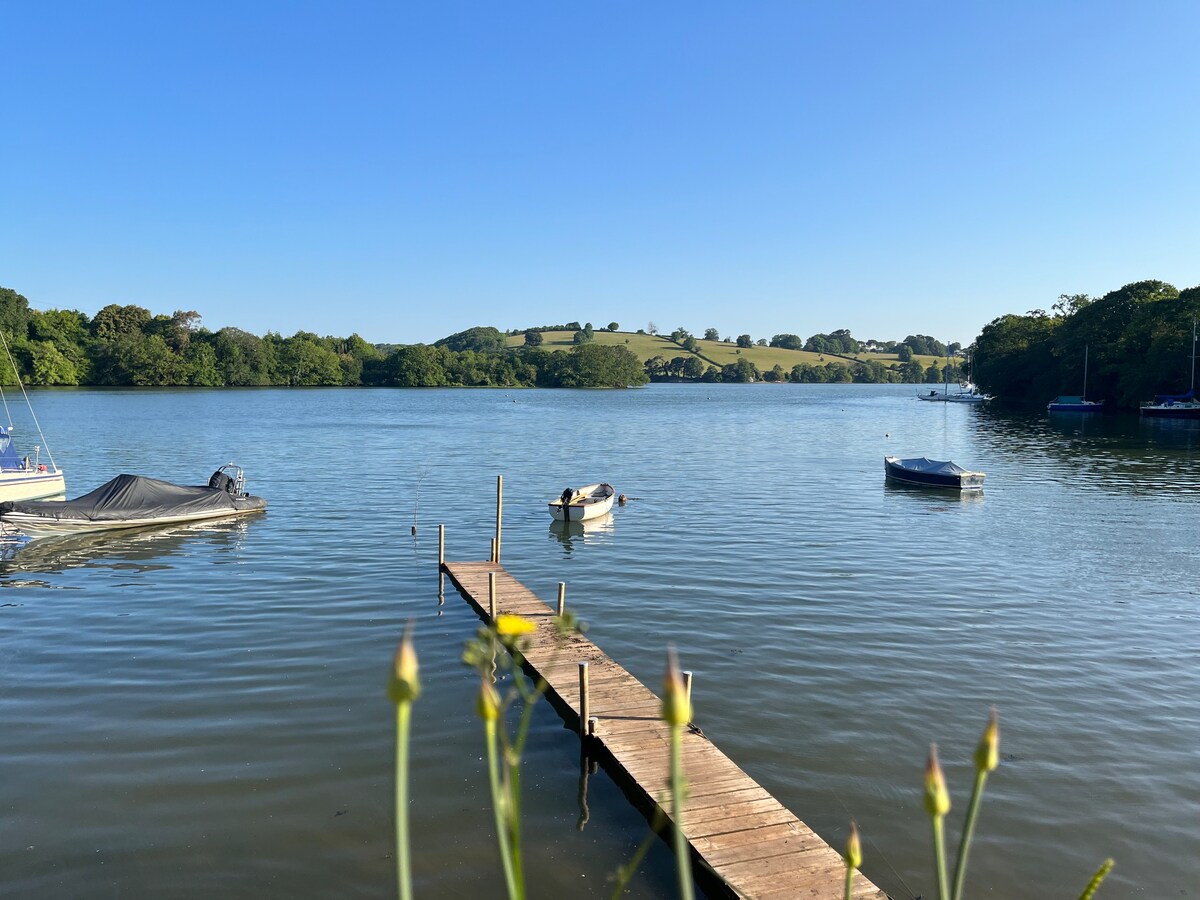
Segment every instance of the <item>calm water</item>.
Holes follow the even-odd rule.
[[[425,692],[416,710],[414,809],[417,892],[428,897],[495,897],[501,893],[471,677],[457,656],[478,622],[453,591],[437,606],[436,525],[444,521],[450,558],[485,558],[496,474],[505,473],[505,565],[547,598],[561,579],[599,645],[654,687],[670,641],[695,675],[696,718],[716,744],[837,846],[852,815],[865,830],[866,872],[895,897],[933,896],[920,788],[928,741],[938,740],[956,803],[952,833],[966,804],[970,754],[992,703],[1001,710],[1003,765],[993,777],[972,862],[974,897],[1076,896],[1105,855],[1119,862],[1101,896],[1196,896],[1200,866],[1200,614],[1197,609],[1200,426],[1124,419],[1056,419],[915,402],[911,388],[885,386],[657,386],[626,392],[313,390],[40,392],[34,403],[74,496],[124,470],[201,484],[217,465],[235,458],[271,505],[267,516],[187,531],[19,549],[0,565],[0,895],[16,897],[390,896],[392,711],[383,684],[403,620],[415,618]],[[590,821],[579,831],[577,742],[543,704],[526,764],[526,830],[534,897],[607,896],[606,878],[640,842],[646,826],[602,772],[589,782]],[[885,487],[883,455],[948,457],[988,472],[986,493],[971,497]],[[566,486],[603,478],[635,499],[606,526],[583,534],[555,534],[542,504]],[[631,896],[670,895],[671,857],[661,844],[651,852]]]

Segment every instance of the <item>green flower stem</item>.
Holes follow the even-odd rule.
[[[846,875],[844,895],[844,900],[851,900],[855,868],[847,862],[846,865]]]
[[[501,786],[499,767],[497,756],[497,729],[495,721],[485,721],[485,731],[487,747],[489,779],[493,802],[493,809],[497,832],[497,837],[509,900],[522,900],[524,892],[519,892],[513,870],[508,838],[508,830],[506,826],[506,812],[508,804]]]
[[[979,769],[977,773],[960,843],[955,868],[953,890],[953,900],[961,900],[967,865],[969,852],[973,838],[978,811],[984,791],[988,773],[986,769]]]
[[[685,790],[682,761],[682,725],[671,725],[671,748],[670,785],[672,797],[672,814],[674,821],[674,845],[681,900],[694,900],[694,896],[688,847],[683,830],[683,810]]]
[[[650,848],[658,838],[657,830],[663,823],[661,819],[661,811],[656,811],[654,824],[628,863],[617,871],[614,889],[609,900],[618,900],[624,893],[629,883],[637,871]]]
[[[935,856],[935,863],[939,892],[939,900],[949,900],[950,896],[948,886],[944,834],[944,816],[934,815],[932,819]]]
[[[1110,858],[1104,861],[1091,880],[1080,897],[1080,900],[1091,900],[1101,884],[1114,866],[1114,860]]]
[[[399,702],[396,706],[395,803],[396,848],[398,893],[400,900],[411,900],[413,895],[412,884],[408,802],[409,745],[411,718],[411,702]]]

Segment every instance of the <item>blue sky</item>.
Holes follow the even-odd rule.
[[[198,309],[207,326],[361,336],[376,342],[429,341],[477,323],[504,328],[572,320],[765,335],[850,329],[860,338],[926,333],[966,343],[995,315],[1049,307],[1061,292],[1100,294],[1132,281],[1155,277],[1183,287],[1200,284],[1200,3],[1060,3],[337,3],[155,4],[110,2],[0,5],[0,284],[24,293],[35,308],[72,307],[91,313],[109,303],[136,303],[157,312]]]

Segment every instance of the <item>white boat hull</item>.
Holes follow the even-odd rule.
[[[11,471],[0,471],[0,502],[34,500],[54,497],[66,494],[65,478],[63,472]]]
[[[583,522],[600,517],[610,512],[617,492],[609,484],[594,484],[578,489],[579,498],[564,506],[562,498],[548,503],[549,512],[555,521]]]
[[[240,510],[205,511],[189,515],[115,520],[53,520],[38,516],[32,516],[14,512],[3,515],[3,520],[31,538],[78,535],[106,531],[153,526],[183,524],[205,520],[224,519],[255,512],[261,512],[261,508]]]

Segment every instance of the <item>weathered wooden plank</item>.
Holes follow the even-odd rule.
[[[668,820],[670,728],[659,718],[660,698],[593,643],[580,635],[558,636],[553,620],[556,612],[498,564],[486,562],[445,563],[442,568],[470,605],[486,620],[489,606],[489,574],[496,573],[496,613],[515,613],[536,623],[524,654],[526,672],[545,681],[547,695],[570,725],[578,721],[580,662],[588,662],[588,708],[599,722],[592,752],[598,752],[632,799],[647,810],[660,810]],[[840,855],[702,735],[690,730],[684,734],[683,763],[689,791],[683,811],[683,830],[703,876],[713,880],[712,896],[733,896],[766,900],[778,898],[841,898],[845,873]],[[887,900],[867,878],[858,875],[854,895],[862,900]]]

